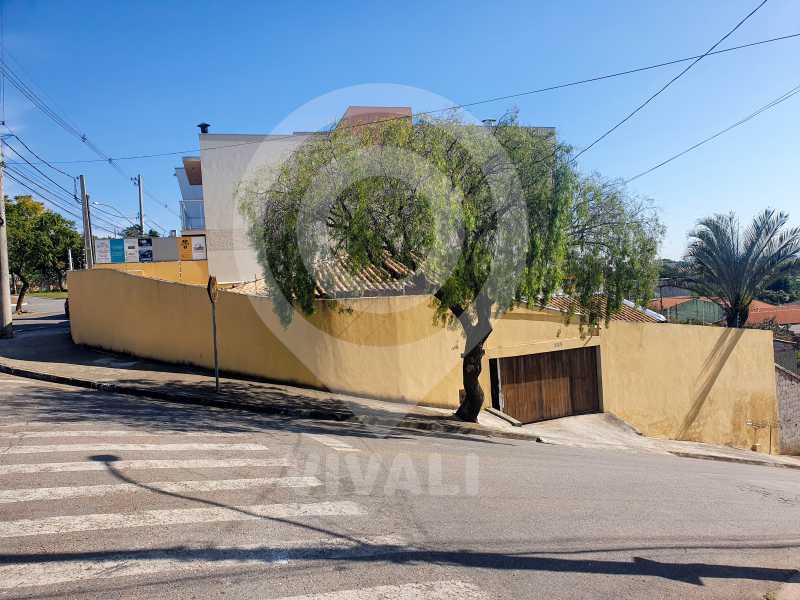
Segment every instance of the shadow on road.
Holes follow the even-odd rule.
[[[489,552],[465,549],[457,550],[440,550],[391,545],[359,543],[345,548],[286,548],[266,546],[246,549],[230,548],[193,548],[179,547],[129,551],[19,554],[0,554],[0,565],[12,565],[77,561],[139,561],[152,560],[221,562],[226,561],[254,561],[268,564],[277,561],[308,560],[328,560],[358,563],[381,563],[408,566],[430,565],[506,571],[534,571],[556,573],[595,574],[614,576],[655,577],[700,586],[704,585],[702,579],[743,579],[779,583],[786,583],[796,574],[796,570],[747,565],[719,564],[707,562],[689,562],[685,563],[653,560],[636,556],[629,560],[610,560],[563,558],[533,551],[524,553]],[[603,552],[588,549],[586,553]],[[800,548],[796,543],[790,548]]]

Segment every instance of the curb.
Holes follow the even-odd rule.
[[[316,408],[304,408],[269,405],[257,405],[221,399],[216,399],[201,395],[178,392],[170,393],[142,388],[64,376],[18,368],[0,362],[0,373],[42,381],[101,391],[176,403],[201,405],[222,408],[230,408],[263,414],[312,419],[411,429],[436,433],[451,433],[541,442],[540,437],[520,433],[491,429],[475,424],[463,423],[435,417],[428,419],[416,417],[405,417],[398,420],[378,417],[357,416],[347,409],[339,411]]]
[[[261,406],[252,404],[245,404],[227,400],[210,398],[203,396],[178,392],[170,393],[129,386],[94,381],[27,370],[9,366],[0,362],[0,373],[48,382],[101,391],[172,402],[187,404],[195,404],[223,408],[232,408],[265,414],[322,420],[347,421],[353,419],[353,414],[349,411],[335,411],[312,408],[285,407],[270,405]]]
[[[749,459],[723,456],[706,454],[696,454],[678,451],[667,451],[671,454],[678,457],[712,461],[725,462],[763,466],[793,469],[800,469],[800,464],[796,465],[778,462],[773,462],[755,459]]]

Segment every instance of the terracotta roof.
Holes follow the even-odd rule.
[[[351,298],[376,296],[401,295],[424,293],[417,279],[401,264],[386,256],[381,268],[371,265],[359,270],[353,270],[346,260],[339,258],[317,265],[313,275],[316,282],[316,295],[322,298]],[[232,290],[240,293],[260,295],[271,295],[263,280],[236,285]]]
[[[611,320],[631,322],[647,322],[652,323],[661,322],[665,322],[666,318],[655,312],[636,305],[632,302],[625,300],[619,310],[611,315]],[[552,297],[546,308],[552,310],[557,310],[560,312],[569,312],[574,302],[569,296],[558,295]],[[597,297],[605,299],[601,294]]]
[[[754,301],[751,305],[748,320],[748,324],[760,324],[773,319],[777,325],[793,325],[800,324],[800,304],[771,305],[767,303],[758,301]]]
[[[747,324],[756,325],[772,320],[781,325],[789,325],[800,324],[800,304],[773,305],[759,300],[752,300]],[[692,296],[677,296],[673,297],[663,298],[663,309],[661,298],[652,300],[649,305],[652,310],[665,310],[678,306],[698,297]],[[702,297],[706,301],[720,303],[715,299]]]
[[[317,295],[322,298],[350,298],[384,296],[414,295],[428,293],[422,284],[401,264],[386,257],[384,264],[381,268],[370,266],[355,272],[350,268],[343,259],[338,259],[320,266],[316,269]],[[634,322],[665,322],[665,317],[653,311],[640,307],[626,300],[618,311],[611,316],[611,320]],[[270,296],[270,291],[262,278],[256,281],[238,284],[230,289],[234,292],[253,295]],[[557,295],[551,298],[545,309],[567,313],[573,301],[569,297]]]
[[[348,127],[356,127],[360,125],[365,125],[376,122],[387,121],[394,119],[406,118],[410,121],[412,117],[412,112],[411,107],[359,106],[349,106],[336,127],[350,126]]]

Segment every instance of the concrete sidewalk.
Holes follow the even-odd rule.
[[[221,377],[221,392],[215,393],[213,373],[197,368],[148,360],[75,345],[69,336],[69,324],[63,313],[34,313],[15,319],[15,339],[0,341],[0,372],[53,382],[162,400],[226,407],[298,418],[355,422],[383,427],[409,428],[434,432],[518,439],[569,446],[661,454],[780,467],[800,468],[800,458],[770,455],[708,444],[650,438],[641,435],[628,425],[609,414],[582,415],[516,427],[484,410],[477,425],[451,419],[452,410],[426,407],[410,403],[384,401],[352,395],[233,377]]]
[[[69,323],[63,314],[53,313],[25,314],[14,321],[15,337],[11,340],[0,340],[0,372],[58,383],[169,401],[237,408],[267,414],[322,420],[350,421],[379,426],[539,441],[533,433],[509,427],[499,420],[476,424],[466,423],[450,418],[453,411],[420,406],[412,403],[392,402],[326,391],[234,377],[220,377],[220,393],[216,392],[213,374],[203,369],[155,361],[74,345],[69,334]]]

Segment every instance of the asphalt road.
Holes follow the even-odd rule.
[[[0,598],[227,598],[290,598],[294,600],[466,600],[548,598],[761,598],[777,590],[800,569],[800,471],[621,452],[550,446],[528,442],[450,437],[276,418],[111,395],[0,375]]]

